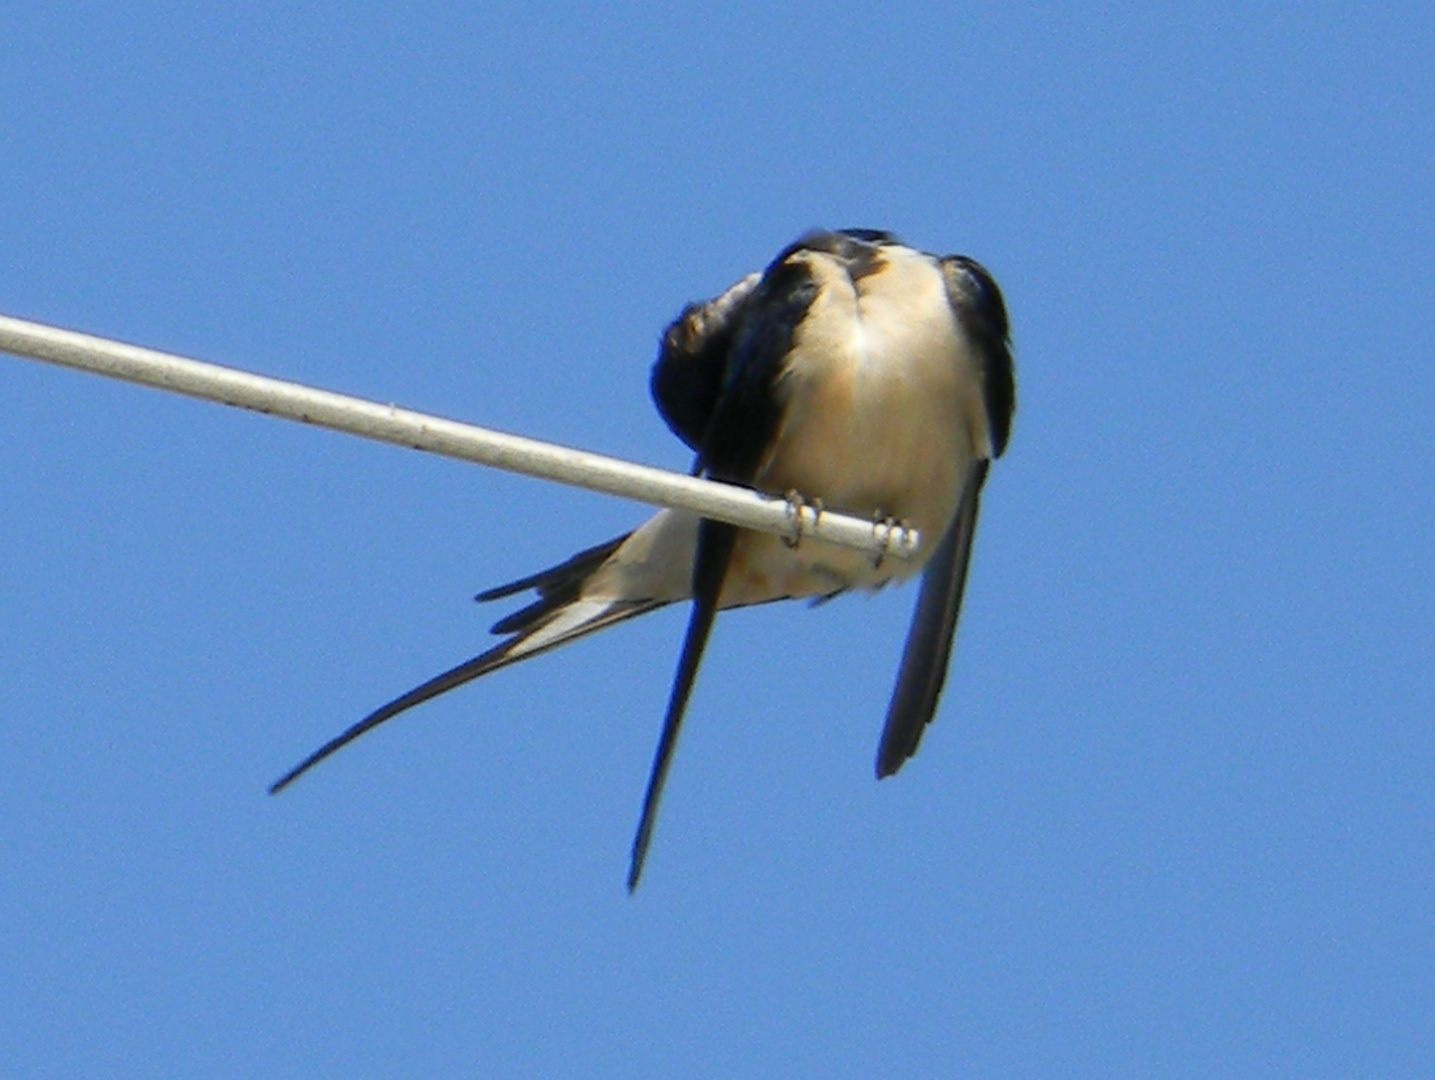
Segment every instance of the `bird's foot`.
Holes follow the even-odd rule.
[[[797,549],[808,530],[804,521],[803,510],[810,508],[813,512],[813,524],[820,520],[825,506],[820,498],[808,499],[795,489],[789,489],[785,495],[793,525],[792,535],[782,537],[783,543],[791,549]]]
[[[880,568],[885,560],[887,553],[893,549],[907,546],[910,541],[911,526],[908,519],[897,519],[878,510],[873,515],[874,527],[874,536],[881,536],[882,548],[873,557],[874,568]],[[901,537],[894,541],[894,536],[899,532]]]

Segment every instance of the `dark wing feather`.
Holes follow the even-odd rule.
[[[949,665],[977,524],[981,492],[991,463],[984,458],[975,462],[968,474],[955,520],[928,564],[878,750],[876,771],[879,778],[894,774],[916,751],[926,725],[933,719]],[[1008,318],[1001,292],[989,272],[976,261],[961,255],[940,260],[950,306],[978,361],[991,458],[1000,457],[1008,442],[1015,405],[1015,379]]]
[[[719,392],[698,446],[698,470],[709,476],[740,484],[751,484],[771,447],[781,421],[783,401],[779,386],[796,329],[811,305],[817,289],[809,269],[799,261],[787,262],[788,251],[767,269],[731,330]],[[631,893],[640,881],[663,789],[677,744],[685,711],[717,611],[717,606],[739,531],[731,525],[704,519],[699,527],[693,582],[694,605],[650,774],[631,856],[627,886]]]
[[[603,564],[632,534],[625,535],[577,553],[563,563],[549,569],[505,585],[483,591],[474,598],[479,602],[487,602],[530,590],[538,592],[538,600],[498,621],[490,628],[493,634],[520,634],[535,626],[539,621],[577,599],[587,578]]]
[[[975,348],[981,367],[983,397],[990,431],[992,458],[1001,457],[1008,441],[1015,407],[1015,375],[1010,343],[1009,322],[1002,294],[991,274],[975,260],[962,256],[948,256],[942,263],[949,301],[959,322]]]
[[[321,746],[269,786],[269,794],[277,794],[303,774],[347,745],[396,715],[509,663],[508,655],[512,643],[506,642],[429,680],[379,708]]]
[[[481,601],[506,597],[531,588],[538,591],[540,599],[496,623],[492,632],[511,635],[508,640],[443,673],[383,705],[310,754],[271,785],[270,794],[277,794],[300,776],[353,741],[397,715],[461,685],[516,662],[536,656],[605,627],[663,606],[665,602],[641,600],[616,600],[584,622],[569,629],[538,647],[527,647],[532,636],[549,627],[567,605],[577,598],[583,582],[624,541],[626,536],[589,549],[548,570],[478,594]]]
[[[694,604],[644,798],[639,824],[632,846],[627,886],[630,893],[635,890],[641,876],[659,805],[687,704],[716,614],[718,601],[738,531],[735,527],[724,523],[705,521],[700,529],[695,563]]]
[[[492,587],[477,594],[474,599],[480,603],[508,597],[525,591],[534,590],[546,597],[570,591],[576,596],[575,586],[579,585],[632,535],[629,533],[577,553],[558,565],[500,586]]]
[[[692,449],[699,450],[722,393],[724,375],[735,335],[742,322],[749,301],[760,279],[753,273],[713,300],[688,305],[666,330],[650,376],[650,390],[657,409],[672,431]]]
[[[878,749],[876,768],[878,779],[894,774],[916,751],[926,725],[933,719],[949,666],[978,517],[980,497],[990,463],[982,459],[972,466],[955,520],[925,569],[921,589]]]

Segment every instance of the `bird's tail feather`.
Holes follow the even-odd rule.
[[[270,794],[277,794],[308,770],[389,719],[450,690],[513,663],[535,656],[598,630],[665,605],[665,600],[607,598],[581,599],[582,584],[624,542],[626,536],[589,549],[548,570],[478,594],[478,601],[504,598],[529,589],[537,590],[540,599],[494,624],[493,633],[510,635],[508,639],[478,656],[432,678],[375,710],[308,756],[271,785]]]

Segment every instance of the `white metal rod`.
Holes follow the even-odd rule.
[[[788,500],[764,496],[750,490],[589,453],[110,340],[0,315],[0,351],[433,453],[693,513],[754,530],[790,535],[799,527],[803,534],[873,554],[910,558],[921,540],[914,530],[886,529],[852,516],[800,507],[797,522]]]

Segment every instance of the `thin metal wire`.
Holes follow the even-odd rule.
[[[728,484],[688,476],[492,430],[76,332],[0,315],[0,351],[284,418],[600,492],[691,512],[742,527],[777,534],[810,536],[879,556],[911,558],[921,541],[915,530],[875,526],[871,521],[791,503]]]

